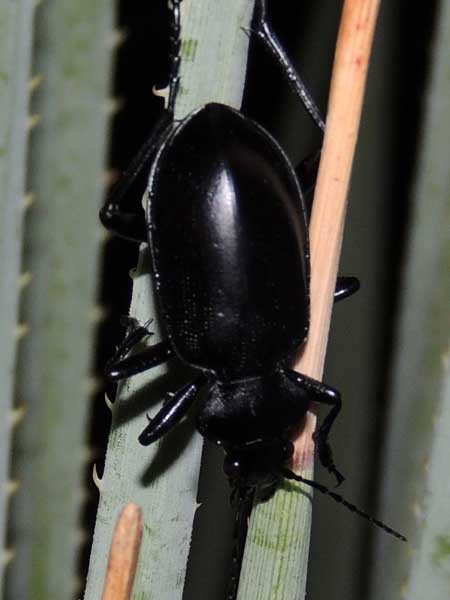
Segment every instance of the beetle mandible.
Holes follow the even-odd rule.
[[[293,452],[292,431],[301,422],[313,401],[332,407],[314,436],[320,461],[336,478],[339,485],[344,479],[335,465],[327,437],[342,405],[338,390],[291,369],[292,356],[307,339],[309,323],[309,293],[310,265],[307,212],[299,177],[300,168],[295,169],[277,141],[261,126],[230,107],[215,102],[199,108],[178,123],[173,120],[173,109],[179,80],[180,0],[173,0],[172,67],[168,108],[116,191],[100,211],[103,225],[125,238],[150,244],[154,280],[167,339],[137,354],[127,356],[132,347],[150,332],[130,320],[131,330],[107,366],[107,375],[115,381],[151,368],[175,357],[197,371],[197,377],[175,393],[150,421],[138,440],[145,445],[155,442],[176,425],[196,402],[197,428],[204,437],[223,447],[225,454],[224,470],[233,488],[242,499],[257,487],[259,494],[269,493],[283,477],[298,479],[327,494],[398,537],[403,537],[319,484],[296,476],[288,467]],[[257,0],[251,30],[275,56],[290,84],[319,128],[325,128],[321,115],[266,20],[265,0]],[[133,179],[142,168],[149,167],[148,199],[145,214],[127,210],[123,201]],[[357,278],[343,276],[337,280],[335,300],[348,297],[360,287]]]

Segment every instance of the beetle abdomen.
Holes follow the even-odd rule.
[[[209,104],[187,118],[166,141],[154,165],[150,180],[148,217],[157,288],[168,334],[176,352],[186,362],[231,378],[257,374],[293,352],[305,337],[308,325],[308,240],[301,196],[292,167],[279,146],[262,128],[229,107],[217,104]]]

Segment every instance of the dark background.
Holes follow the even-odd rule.
[[[339,469],[347,476],[345,495],[372,513],[377,513],[377,489],[383,476],[378,465],[386,405],[385,401],[404,245],[408,235],[410,182],[413,176],[434,14],[435,2],[417,4],[402,0],[382,3],[374,47],[359,142],[354,167],[340,273],[359,276],[363,286],[358,296],[336,307],[324,380],[342,390],[344,406],[342,414],[330,437]],[[168,70],[168,13],[165,0],[122,0],[118,16],[119,26],[128,35],[117,56],[114,96],[121,98],[124,106],[114,119],[110,151],[110,166],[119,172],[124,169],[147,136],[163,105],[152,93],[152,86],[165,86]],[[312,547],[309,571],[309,599],[318,600],[325,598],[350,600],[366,596],[367,574],[370,568],[372,528],[329,500],[315,498]],[[284,46],[292,58],[324,113],[342,3],[323,0],[269,2],[270,20]],[[203,466],[199,497],[205,504],[197,521],[184,598],[222,598],[231,551],[231,515],[228,505],[228,490],[220,469],[220,457],[208,453]],[[243,112],[273,132],[295,163],[320,145],[320,137],[296,98],[290,93],[273,62],[259,46],[251,45]],[[101,301],[109,310],[109,317],[98,334],[97,369],[101,369],[121,335],[119,316],[127,314],[132,285],[127,272],[136,264],[137,250],[132,244],[112,238],[105,247]],[[109,414],[103,402],[93,402],[91,439],[102,456],[106,446]],[[85,521],[93,529],[96,507],[94,501],[86,510]],[[329,483],[328,475],[318,469],[317,479]],[[86,569],[88,550],[80,568]],[[202,533],[209,531],[207,547]],[[136,189],[137,203],[143,192]]]

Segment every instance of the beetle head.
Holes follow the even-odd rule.
[[[224,463],[224,471],[233,489],[242,490],[258,488],[258,493],[264,495],[271,492],[278,481],[282,478],[281,471],[289,461],[293,453],[293,444],[288,439],[274,439],[270,440],[256,440],[239,445],[225,446],[226,455]]]

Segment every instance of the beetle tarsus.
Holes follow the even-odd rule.
[[[127,354],[143,339],[147,336],[153,335],[153,333],[148,330],[151,320],[147,321],[143,326],[135,318],[128,316],[122,316],[120,320],[121,324],[127,331],[125,337],[117,348],[115,353],[107,363],[111,365],[126,357]]]
[[[170,344],[166,341],[150,346],[141,352],[131,356],[127,356],[131,350],[145,338],[154,334],[148,328],[152,321],[150,318],[143,326],[134,318],[128,316],[122,317],[121,322],[128,330],[124,339],[117,349],[115,353],[108,361],[105,367],[105,374],[107,378],[113,381],[117,381],[132,376],[159,365],[168,360],[172,355],[172,350]]]
[[[139,329],[145,329],[148,335],[152,335],[148,328],[153,321],[153,319],[148,319],[143,325],[135,318],[129,315],[124,315],[120,317],[120,323],[122,327],[126,328],[127,332],[127,337]]]
[[[335,476],[337,482],[335,487],[339,487],[345,480],[345,477],[339,471],[334,463],[331,447],[327,441],[328,431],[322,432],[320,427],[313,435],[313,440],[316,444],[319,460],[322,466],[327,469],[329,473]]]
[[[328,442],[328,436],[332,426],[341,409],[341,397],[339,391],[333,387],[298,372],[286,369],[286,373],[289,378],[297,383],[302,389],[306,389],[310,397],[310,401],[328,405],[332,407],[329,413],[313,435],[313,439],[316,443],[320,464],[336,477],[338,487],[344,479],[343,475],[339,472],[334,463],[332,450]]]

